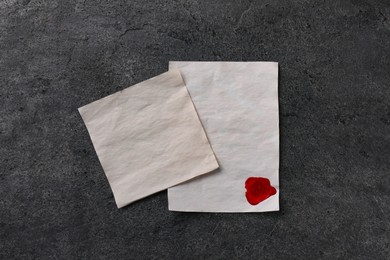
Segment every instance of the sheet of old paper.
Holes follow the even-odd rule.
[[[170,62],[169,69],[179,69],[184,80],[220,166],[220,170],[211,174],[207,174],[168,189],[169,209],[173,211],[220,212],[254,212],[279,211],[279,123],[278,112],[278,64],[274,62]]]
[[[179,71],[172,70],[79,108],[80,113],[84,121],[101,164],[107,177],[114,195],[118,209],[137,200],[172,186],[209,172],[219,167],[211,148]]]

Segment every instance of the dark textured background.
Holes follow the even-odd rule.
[[[390,259],[390,247],[390,1],[272,1],[170,1],[82,0],[78,1],[0,0],[0,259],[236,259]],[[166,192],[161,192],[122,209],[117,209],[109,186],[77,109],[83,105],[168,70],[168,60],[278,61],[280,65],[281,189],[281,212],[260,214],[205,214],[168,212]]]

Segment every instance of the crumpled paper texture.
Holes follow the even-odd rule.
[[[184,80],[218,161],[221,168],[216,172],[204,175],[169,189],[168,191],[169,209],[175,211],[218,212],[254,212],[275,211],[279,210],[279,128],[278,105],[278,64],[274,62],[170,62],[169,69],[179,69]],[[245,182],[248,178],[257,176],[268,178],[272,186],[276,188],[276,194],[254,206],[249,203],[245,196]]]
[[[172,70],[89,104],[80,108],[79,111],[85,123],[97,154],[111,187],[118,208],[157,192],[211,171],[219,167],[179,71]]]

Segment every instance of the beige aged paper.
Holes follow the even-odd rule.
[[[118,209],[142,198],[216,169],[218,165],[189,95],[178,70],[172,70],[79,108],[80,113],[84,121],[99,159],[112,189]]]
[[[278,64],[274,62],[170,62],[170,69],[179,69],[187,87],[220,166],[216,173],[207,174],[169,189],[168,191],[169,209],[175,211],[218,212],[254,212],[275,211],[279,210],[279,127],[278,104]],[[272,186],[276,188],[276,194],[254,206],[248,203],[245,194],[245,181],[250,177],[264,177],[269,179]]]

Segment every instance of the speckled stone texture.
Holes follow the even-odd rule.
[[[295,1],[233,1],[229,0],[199,1],[51,0],[0,0],[0,259],[390,259],[390,2],[385,0]],[[279,90],[281,138],[281,212],[260,214],[209,214],[168,212],[166,192],[161,192],[120,210],[116,208],[112,193],[77,108],[90,102],[166,71],[170,60],[278,61],[280,65],[280,81]]]

